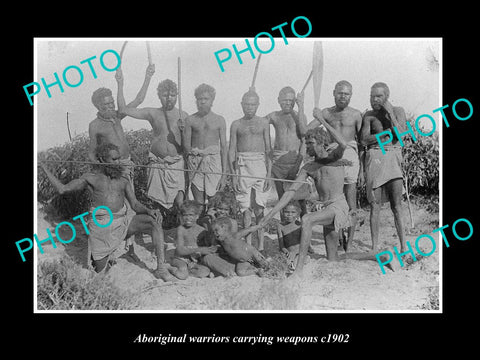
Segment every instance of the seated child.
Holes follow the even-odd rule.
[[[301,232],[301,224],[298,219],[299,215],[299,209],[292,201],[283,208],[283,222],[277,225],[277,233],[279,245],[279,250],[286,255],[288,268],[291,271],[293,271],[297,262],[299,251]]]
[[[198,221],[199,224],[205,228],[208,232],[208,238],[207,245],[217,245],[212,229],[212,222],[217,218],[224,217],[228,217],[231,219],[232,227],[232,232],[238,232],[238,224],[234,217],[236,213],[236,200],[234,196],[229,196],[230,194],[218,192],[209,200],[209,208],[205,216]]]
[[[294,272],[297,262],[300,248],[301,228],[301,222],[298,220],[300,212],[300,208],[294,200],[284,207],[282,217],[284,222],[277,224],[277,233],[279,245],[279,250],[286,255],[287,261],[288,270]],[[309,245],[308,253],[314,253],[313,249]]]
[[[235,232],[232,232],[232,225],[231,220],[227,217],[222,217],[215,220],[212,225],[213,231],[217,240],[222,246],[228,256],[228,261],[220,258],[218,255],[210,255],[210,259],[204,258],[212,266],[211,269],[221,273],[226,269],[226,273],[223,273],[224,276],[233,276],[232,266],[225,266],[224,261],[234,265],[234,272],[239,276],[245,276],[257,274],[262,275],[264,269],[268,269],[268,263],[265,258],[256,248],[250,245],[242,238],[254,231],[258,230],[258,226],[252,227]],[[217,256],[216,261],[211,261],[214,256]],[[219,271],[217,265],[223,266]]]
[[[204,228],[196,223],[197,220],[202,210],[202,206],[195,201],[189,200],[183,202],[180,208],[181,225],[177,226],[175,255],[171,262],[172,267],[170,270],[175,277],[182,280],[186,279],[190,273],[190,275],[201,278],[206,277],[210,274],[210,269],[203,265],[199,264],[199,261],[204,255],[211,254],[217,251],[217,246],[198,246],[203,242],[207,232]]]

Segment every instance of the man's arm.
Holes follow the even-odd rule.
[[[129,182],[125,179],[126,184],[125,191],[125,196],[131,207],[137,214],[145,214],[150,216],[155,219],[158,223],[161,223],[162,219],[160,212],[157,210],[152,210],[148,208],[138,201],[131,186]]]
[[[85,189],[88,184],[84,177],[78,178],[80,179],[75,179],[66,184],[63,184],[49,171],[44,163],[41,163],[41,166],[50,181],[59,194],[63,194],[71,192]]]
[[[228,160],[230,172],[233,174],[236,170],[236,158],[237,136],[237,121],[234,121],[230,127],[229,147],[228,152]]]
[[[368,146],[373,144],[378,143],[377,138],[375,134],[371,134],[371,125],[372,121],[376,120],[376,118],[372,116],[366,115],[363,119],[362,123],[361,134],[361,138],[360,143],[364,145],[364,146]],[[380,135],[380,140],[381,138],[382,142],[387,140],[389,136],[388,134]]]
[[[121,68],[118,68],[115,77],[117,81],[118,87],[117,95],[118,111],[121,118],[128,116],[138,119],[151,121],[151,108],[135,109],[143,100],[138,103],[137,99],[127,105],[126,105],[123,88],[124,81],[123,74]],[[152,77],[146,76],[143,88],[147,79]],[[148,84],[149,80],[148,81],[145,88],[145,94],[146,92],[146,88],[148,88]],[[137,97],[141,97],[142,89]],[[144,93],[143,97],[144,99],[145,95]]]
[[[280,224],[278,224],[277,227],[277,235],[279,247],[279,249],[282,253],[285,248],[284,242],[282,229],[282,225]]]
[[[230,173],[235,174],[236,172],[236,160],[237,138],[237,132],[238,124],[237,120],[232,123],[230,127],[229,149],[228,152],[228,160],[230,171]],[[232,176],[232,184],[234,191],[238,191],[239,178],[236,176]]]
[[[271,177],[271,171],[272,165],[271,156],[272,150],[271,146],[270,127],[269,121],[265,119],[265,123],[263,131],[263,136],[265,147],[265,161],[267,172],[266,177],[269,178]],[[264,187],[264,191],[267,191],[274,187],[273,181],[269,180],[266,180],[265,183]]]
[[[297,176],[296,180],[285,192],[270,212],[262,219],[258,225],[253,226],[254,230],[263,227],[271,218],[288,204],[293,198],[297,190],[299,190],[303,183],[301,182],[305,182],[308,176],[306,171],[303,167]]]
[[[145,99],[147,90],[152,77],[155,72],[155,65],[150,63],[147,67],[143,84],[134,100],[127,105],[127,107],[132,107],[134,108],[140,105],[144,100]]]
[[[321,109],[315,108],[313,112],[313,116],[320,122],[320,124],[324,126],[331,135],[332,136],[334,141],[338,143],[340,148],[346,148],[347,144],[340,132],[338,131],[327,122],[324,118],[321,113]]]
[[[292,117],[294,118],[297,128],[298,133],[302,137],[304,137],[307,130],[307,121],[306,116],[304,110],[304,93],[302,92],[298,93],[296,98],[296,102],[298,106],[298,114],[296,114],[293,110],[292,113]]]
[[[313,129],[316,128],[322,124],[321,119],[325,120],[326,122],[324,112],[325,111],[327,110],[325,109],[320,111],[318,110],[317,109],[316,114],[314,114],[314,118],[307,126],[307,130]],[[314,110],[315,112],[315,109]]]
[[[192,132],[191,123],[191,117],[187,117],[184,121],[184,129],[183,134],[184,144],[183,142],[185,156],[186,155],[192,150],[191,144],[191,136]]]
[[[228,172],[229,167],[228,162],[228,153],[226,145],[226,123],[224,118],[220,117],[219,137],[220,145],[221,164],[222,168],[222,172],[224,173]],[[222,175],[219,182],[218,186],[218,190],[222,190],[224,187],[226,183],[226,175]]]

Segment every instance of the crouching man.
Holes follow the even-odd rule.
[[[163,230],[161,226],[161,217],[158,211],[154,211],[147,208],[137,200],[128,179],[122,175],[124,169],[120,162],[121,156],[117,146],[110,143],[105,143],[97,147],[96,153],[99,163],[94,172],[83,174],[80,178],[72,180],[67,184],[62,184],[47,168],[42,162],[41,166],[55,188],[60,194],[87,189],[92,193],[92,209],[102,206],[110,209],[111,214],[105,209],[98,210],[95,215],[95,221],[102,226],[112,222],[107,226],[103,227],[97,226],[91,219],[88,225],[89,237],[88,241],[89,247],[89,262],[91,261],[95,271],[99,272],[106,268],[111,262],[113,254],[120,246],[122,241],[137,233],[146,233],[150,235],[154,244],[157,258],[157,269],[153,272],[155,277],[167,281],[172,280],[173,276],[167,271],[167,266],[164,262],[164,247]],[[127,214],[126,199],[134,211],[136,215]]]

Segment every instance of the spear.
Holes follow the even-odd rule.
[[[66,114],[66,118],[67,128],[70,140],[71,141],[72,139],[70,130],[69,126],[68,111]]]

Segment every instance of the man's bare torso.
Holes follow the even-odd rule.
[[[378,134],[386,130],[392,130],[393,125],[391,121],[386,117],[386,113],[383,111],[370,110],[365,113],[363,121],[370,125],[370,135]],[[400,126],[399,132],[405,131],[406,127],[405,120],[401,121],[404,117],[404,113],[403,108],[397,107],[393,107],[394,114],[396,115]],[[384,148],[385,147],[393,146],[397,144],[398,140],[396,136],[393,136],[393,142],[383,144]],[[376,139],[374,143],[378,143]]]
[[[315,161],[305,164],[302,170],[306,171],[308,175],[314,179],[315,184],[319,197],[319,201],[326,201],[335,199],[343,194],[343,187],[344,171],[343,166],[332,166],[319,163]]]
[[[166,156],[171,156],[173,157],[182,154],[181,141],[181,133],[179,127],[179,110],[176,108],[166,112],[167,118],[165,118],[165,113],[163,109],[152,109],[150,122],[153,130],[154,136],[151,142],[151,152],[158,157],[163,158]],[[186,118],[187,114],[183,112],[182,118]]]
[[[225,122],[222,116],[216,114],[210,111],[209,113],[204,116],[201,116],[196,113],[188,117],[187,120],[191,128],[191,147],[193,148],[204,149],[210,146],[215,145],[219,145],[220,139],[220,133],[222,126]]]
[[[104,143],[111,143],[115,145],[119,148],[120,156],[123,158],[128,158],[130,154],[130,150],[120,119],[116,119],[112,122],[103,120],[97,118],[91,122],[90,126],[92,130],[96,137],[97,142],[97,146]]]
[[[236,128],[236,136],[237,152],[265,152],[265,144],[264,133],[268,127],[268,121],[264,118],[256,116],[254,118],[247,120],[243,119],[236,120],[231,126]]]
[[[334,105],[333,107],[323,109],[322,115],[327,122],[333,127],[340,132],[347,143],[356,139],[357,133],[360,129],[362,119],[360,111],[347,107],[339,112]]]
[[[274,150],[297,151],[299,150],[301,142],[301,138],[300,138],[297,130],[297,126],[295,121],[291,114],[286,114],[281,111],[275,111],[267,116],[270,121],[270,123],[274,126],[275,132]]]
[[[97,207],[102,205],[107,207],[114,213],[120,210],[124,206],[126,186],[130,186],[128,180],[122,177],[118,179],[112,179],[101,173],[89,173],[81,177],[88,183],[88,188],[92,195],[92,206]]]

